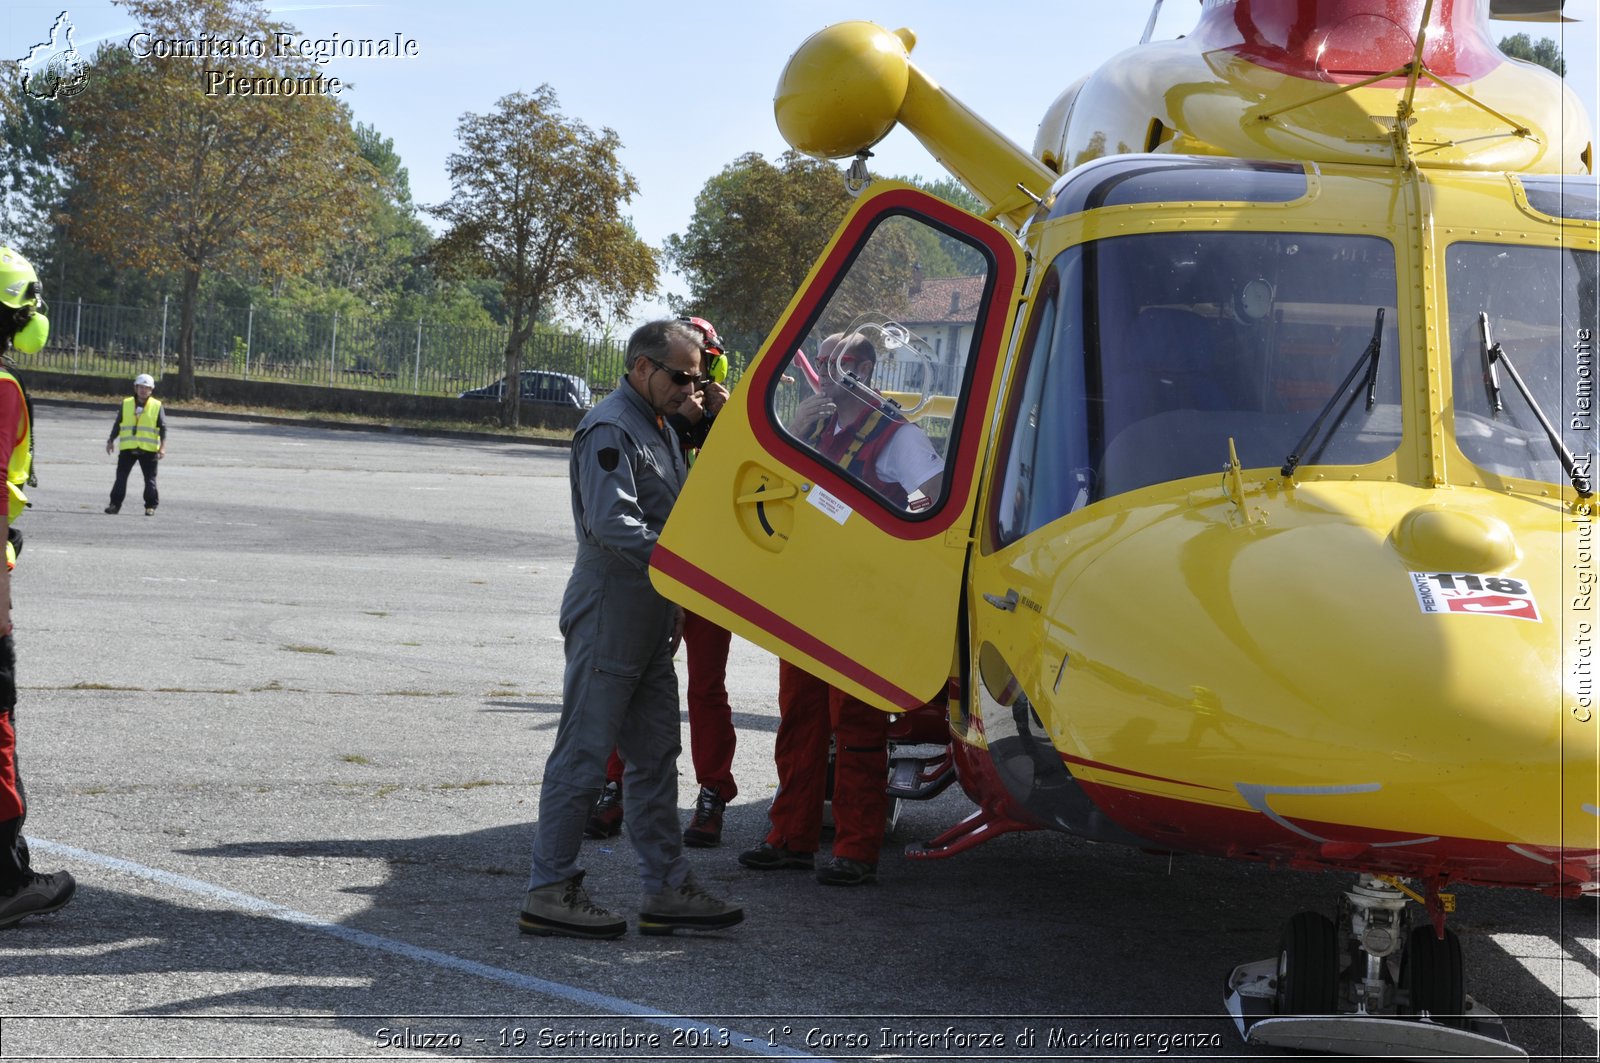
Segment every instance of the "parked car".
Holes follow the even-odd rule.
[[[588,410],[595,403],[587,381],[573,375],[541,370],[523,370],[521,374],[521,399],[523,403],[545,403]],[[458,398],[500,401],[504,392],[505,377],[491,384],[463,392]]]

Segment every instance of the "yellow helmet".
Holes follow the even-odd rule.
[[[37,274],[32,265],[19,253],[8,247],[0,247],[0,304],[10,311],[5,326],[10,332],[10,343],[17,351],[26,354],[38,353],[48,339],[49,319],[43,312],[45,307]]]

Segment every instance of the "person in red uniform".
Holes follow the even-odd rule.
[[[684,610],[684,637],[687,671],[687,699],[691,757],[700,788],[691,821],[682,834],[685,846],[712,847],[720,844],[726,803],[738,795],[732,769],[737,740],[726,684],[726,669],[732,634],[714,622]],[[691,466],[728,394],[724,386],[729,362],[714,325],[702,317],[679,318],[703,336],[703,366],[711,383],[668,418]],[[607,782],[591,813],[584,832],[588,838],[604,838],[616,835],[622,828],[623,810],[621,783],[624,765],[615,750],[607,763]]]
[[[27,807],[17,759],[15,655],[11,619],[10,568],[14,560],[11,549],[17,542],[11,527],[27,502],[20,489],[30,477],[32,446],[31,419],[26,396],[4,357],[12,349],[29,355],[41,349],[49,333],[37,275],[27,260],[10,248],[0,247],[0,466],[6,470],[8,504],[4,520],[9,562],[0,572],[0,928],[10,927],[27,917],[57,911],[71,900],[76,888],[73,877],[65,871],[43,873],[32,871],[27,843],[21,833]]]
[[[780,717],[773,753],[780,785],[769,810],[771,827],[762,845],[739,855],[740,864],[756,870],[815,869],[817,881],[826,885],[861,885],[876,881],[878,853],[883,841],[888,800],[886,793],[888,715],[788,662],[780,660],[778,697]],[[823,341],[818,356],[819,390],[801,401],[789,429],[792,434],[897,507],[914,511],[931,506],[941,491],[944,461],[920,427],[885,413],[870,388],[877,352],[866,338],[834,335]],[[835,831],[830,862],[814,867],[820,841],[830,741],[834,748],[833,814]]]

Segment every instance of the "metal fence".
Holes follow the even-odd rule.
[[[194,353],[196,375],[450,396],[497,381],[503,376],[506,328],[465,329],[423,321],[409,322],[365,316],[319,315],[251,307],[202,306],[197,310]],[[180,323],[177,303],[169,300],[159,307],[129,307],[88,303],[81,300],[51,304],[51,334],[47,347],[26,364],[53,371],[100,375],[157,374],[175,364]],[[523,348],[522,367],[575,374],[600,390],[610,390],[622,373],[623,347],[609,340],[578,333],[539,329]]]

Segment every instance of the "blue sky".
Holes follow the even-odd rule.
[[[1067,86],[1111,55],[1138,42],[1152,6],[1147,0],[1069,0],[1001,8],[972,0],[795,0],[573,3],[546,4],[497,0],[392,0],[357,4],[270,3],[269,9],[310,37],[374,38],[399,34],[418,43],[415,59],[333,59],[325,70],[353,85],[341,95],[356,117],[394,139],[419,204],[441,203],[450,194],[444,166],[462,113],[489,111],[500,96],[547,82],[556,90],[564,111],[592,126],[616,129],[623,143],[623,163],[639,180],[641,195],[628,207],[643,238],[655,245],[686,228],[703,182],[740,154],[753,150],[774,158],[785,148],[772,119],[772,90],[788,56],[809,34],[839,20],[864,19],[917,32],[914,59],[921,68],[1012,139],[1027,147],[1045,107]],[[138,27],[108,0],[5,0],[0,15],[0,55],[17,59],[44,36],[63,7],[71,14],[78,49],[88,57],[99,39],[123,43]],[[1600,0],[1568,0],[1567,9],[1579,22],[1560,25],[1493,23],[1495,39],[1517,31],[1558,38],[1568,58],[1569,81],[1588,103],[1591,116],[1600,115],[1596,57]],[[944,175],[910,134],[897,130],[879,146],[873,167],[884,174]],[[1168,39],[1190,30],[1199,12],[1197,0],[1166,0],[1155,36]],[[660,306],[639,306],[634,319],[651,316]],[[663,280],[680,292],[681,280]]]

